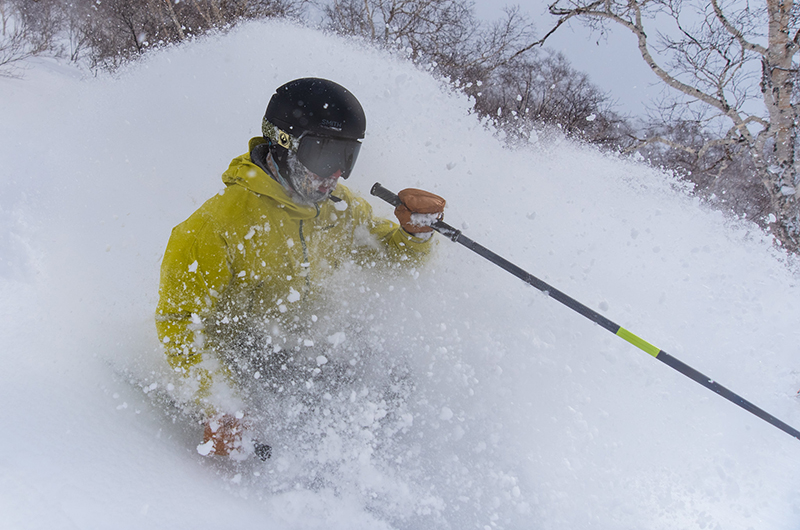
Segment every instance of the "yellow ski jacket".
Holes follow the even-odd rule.
[[[208,354],[216,349],[229,330],[239,329],[255,319],[289,327],[304,299],[324,275],[347,263],[390,259],[413,266],[430,252],[431,242],[409,235],[395,223],[374,217],[370,205],[339,183],[332,195],[341,200],[327,200],[316,207],[299,205],[293,202],[282,186],[251,161],[249,152],[234,159],[222,177],[226,189],[206,202],[185,221],[173,229],[162,263],[156,326],[170,365],[188,375]],[[203,369],[199,377],[198,397],[207,396],[212,382],[209,370]],[[250,139],[250,150],[264,141],[262,137]]]

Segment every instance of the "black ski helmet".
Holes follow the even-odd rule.
[[[296,138],[308,133],[325,137],[356,140],[364,138],[366,126],[366,116],[357,98],[345,88],[338,84],[329,80],[318,78],[302,78],[288,82],[277,89],[268,104],[264,117],[265,127],[267,121],[281,130]]]
[[[285,84],[278,88],[268,104],[262,123],[262,133],[270,142],[270,150],[281,174],[290,180],[294,176],[289,164],[291,154],[314,174],[324,177],[341,170],[341,176],[346,179],[352,170],[360,149],[360,140],[365,136],[366,120],[362,107],[355,96],[342,86],[328,80],[317,78],[301,78]]]

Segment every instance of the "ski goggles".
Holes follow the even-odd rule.
[[[329,177],[340,170],[343,178],[347,179],[355,164],[361,145],[359,140],[331,138],[306,133],[292,143],[293,138],[282,131],[278,132],[278,144],[288,149],[295,151],[295,156],[306,168],[322,178]],[[292,149],[296,144],[296,150]]]

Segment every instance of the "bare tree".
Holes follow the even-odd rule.
[[[172,0],[148,0],[149,10],[159,13],[160,18],[167,20],[171,23],[175,32],[177,42],[185,39],[187,34],[187,27],[181,22]]]
[[[796,102],[797,57],[800,41],[797,6],[790,0],[767,0],[756,8],[748,2],[687,0],[555,0],[549,11],[559,19],[545,38],[532,44],[540,44],[562,25],[573,18],[582,21],[594,29],[606,29],[610,23],[625,28],[635,34],[640,55],[654,73],[680,96],[667,108],[684,128],[692,123],[703,125],[703,144],[685,144],[674,136],[651,135],[640,142],[638,148],[658,143],[680,150],[697,159],[711,160],[716,152],[717,178],[725,178],[731,168],[752,172],[751,180],[760,184],[769,204],[765,211],[777,220],[770,225],[773,234],[788,250],[800,251],[800,186],[796,153],[798,113]],[[663,28],[666,21],[672,22],[671,31],[657,31],[655,27]]]
[[[718,142],[719,134],[710,132],[702,119],[693,120],[686,118],[668,119],[659,124],[651,124],[643,138],[638,138],[634,146],[653,165],[674,171],[680,176],[694,184],[694,192],[711,204],[751,219],[766,227],[770,210],[770,198],[764,185],[753,177],[758,171],[748,153],[749,147],[743,143]]]
[[[440,67],[457,61],[456,56],[464,52],[464,44],[471,40],[479,28],[469,5],[462,0],[336,0],[324,7],[329,29],[341,34],[360,36],[389,49],[400,49],[413,59],[422,59],[435,62]]]
[[[587,75],[574,69],[561,53],[545,52],[531,57],[524,55],[517,56],[500,66],[491,74],[489,83],[469,87],[466,91],[476,98],[476,109],[482,114],[490,117],[513,137],[525,139],[536,126],[555,127],[568,136],[610,149],[620,149],[630,144],[631,129],[626,120],[614,111],[612,101],[590,81]]]
[[[74,0],[69,5],[70,14],[79,13],[79,18],[82,22],[81,32],[88,41],[90,67],[115,68],[150,49],[201,35],[212,30],[224,30],[235,25],[241,20],[297,16],[301,13],[305,0],[102,0]]]
[[[39,10],[32,9],[23,2],[11,0],[0,0],[0,76],[15,76],[19,74],[19,64],[26,59],[43,53],[51,49],[53,45],[53,38],[57,30],[57,24],[51,15],[48,5],[43,4]]]
[[[476,19],[472,3],[466,0],[334,0],[324,8],[328,28],[339,34],[362,37],[387,49],[399,51],[416,62],[431,67],[436,72],[451,79],[457,84],[484,81],[490,73],[506,63],[523,46],[534,37],[533,25],[522,16],[517,8],[506,10],[504,19],[487,26]]]
[[[345,35],[360,36],[385,48],[398,51],[420,64],[428,66],[475,99],[475,111],[492,120],[498,127],[506,131],[510,140],[525,140],[536,125],[556,126],[569,135],[600,144],[618,146],[623,135],[622,119],[612,112],[605,95],[590,83],[587,77],[571,68],[563,55],[547,54],[541,58],[539,50],[526,46],[534,37],[534,27],[517,8],[506,8],[503,18],[487,25],[476,20],[471,2],[463,0],[335,0],[324,8],[329,29]]]

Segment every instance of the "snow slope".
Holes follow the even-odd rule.
[[[84,79],[73,70],[48,61],[36,62],[22,80],[0,79],[0,297],[0,426],[0,528],[285,528],[800,529],[800,443],[701,387],[464,249],[441,239],[434,262],[417,272],[386,277],[369,270],[339,279],[337,299],[352,308],[327,322],[324,332],[344,339],[350,352],[361,347],[371,369],[358,392],[332,397],[304,420],[295,439],[275,433],[276,456],[266,464],[202,458],[195,449],[200,431],[129,379],[165,386],[166,371],[152,325],[160,260],[171,228],[222,187],[219,175],[259,131],[261,115],[274,88],[293,78],[312,75],[334,79],[357,94],[368,114],[368,134],[350,185],[365,195],[375,180],[394,190],[410,186],[425,187],[448,198],[447,220],[470,236],[788,422],[800,427],[798,359],[800,296],[797,273],[757,228],[705,210],[665,175],[564,141],[542,138],[532,150],[508,150],[468,112],[469,103],[420,71],[355,43],[285,24],[250,24],[230,34],[159,52],[115,77]],[[398,407],[374,395],[384,363],[407,367],[415,386]],[[389,216],[391,209],[372,197],[377,212]]]

